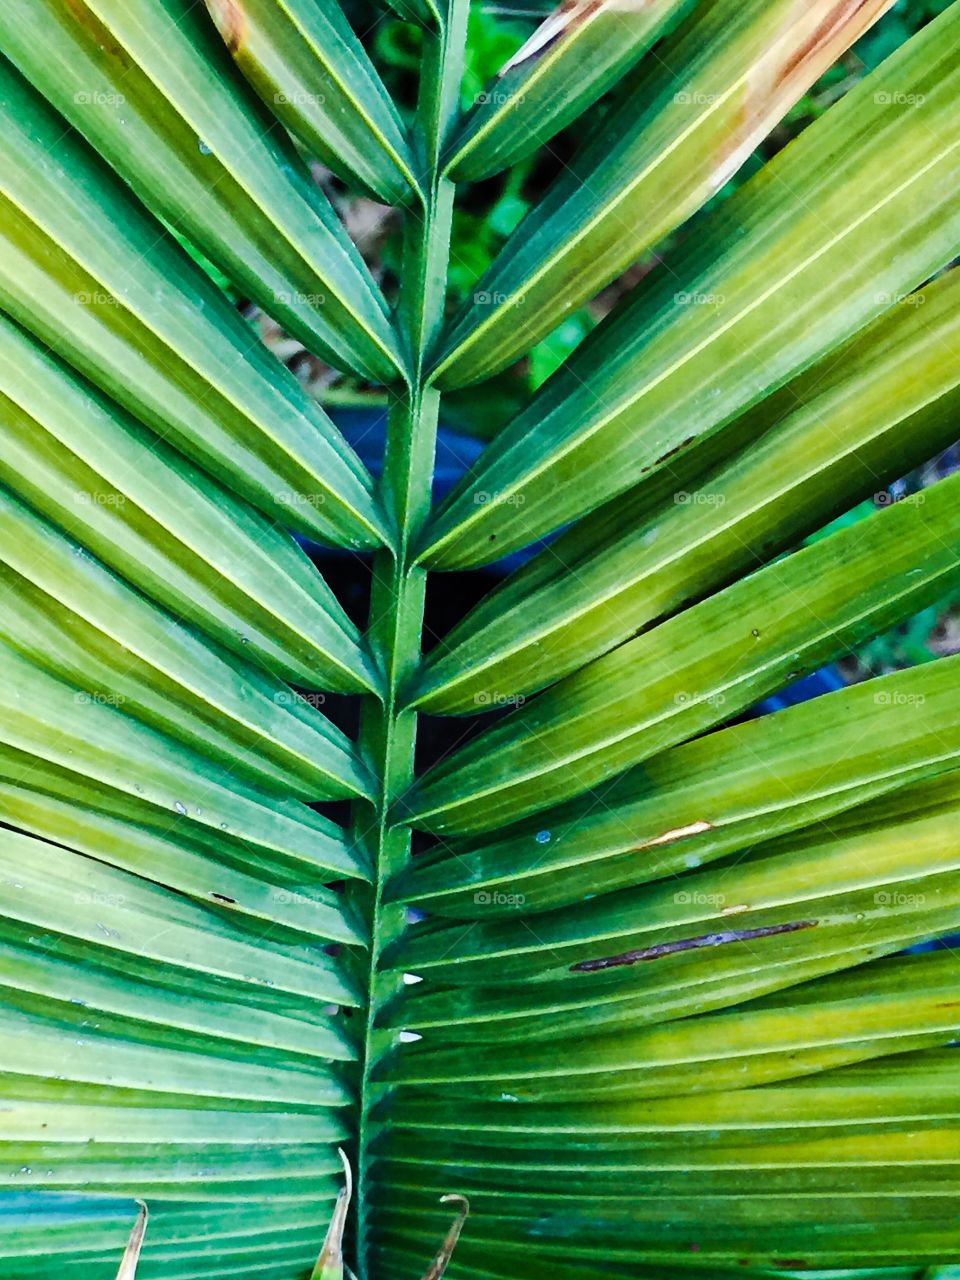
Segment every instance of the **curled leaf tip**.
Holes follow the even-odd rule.
[[[456,1203],[460,1206],[459,1212],[450,1227],[440,1250],[425,1274],[422,1280],[439,1280],[444,1274],[459,1240],[462,1230],[470,1211],[469,1203],[465,1196],[457,1194],[449,1194],[441,1197],[440,1204]]]
[[[139,1260],[143,1244],[149,1216],[146,1204],[142,1201],[138,1201],[139,1211],[136,1221],[132,1230],[115,1280],[135,1280]]]

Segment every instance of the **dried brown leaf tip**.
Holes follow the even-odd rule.
[[[802,69],[809,62],[815,62],[817,74],[832,63],[863,34],[884,13],[893,6],[891,0],[827,0],[820,5],[809,6],[806,0],[804,4],[798,4],[797,8],[801,16],[813,19],[807,37],[788,49],[786,59],[780,70],[780,77],[784,79]]]
[[[135,1280],[139,1260],[148,1222],[148,1212],[146,1204],[139,1201],[140,1207],[136,1222],[131,1233],[115,1280]]]
[[[321,1252],[312,1275],[312,1280],[343,1280],[344,1273],[343,1252],[343,1236],[349,1207],[352,1196],[353,1181],[351,1167],[343,1150],[339,1148],[338,1152],[344,1169],[345,1185],[339,1194]]]
[[[343,1254],[343,1235],[352,1194],[353,1181],[351,1167],[342,1149],[338,1152],[344,1168],[345,1184],[338,1197],[320,1256],[312,1273],[310,1280],[355,1280],[354,1275],[344,1263]],[[465,1197],[457,1195],[446,1195],[441,1198],[441,1204],[457,1203],[460,1209],[447,1234],[440,1250],[422,1280],[441,1280],[451,1259],[469,1212],[469,1204]]]
[[[208,10],[231,53],[236,53],[242,44],[246,26],[246,19],[239,0],[206,0]]]
[[[446,1195],[441,1198],[440,1204],[455,1203],[460,1205],[460,1210],[450,1227],[441,1249],[421,1280],[439,1280],[443,1276],[450,1261],[469,1213],[469,1202],[465,1197],[458,1195]]]
[[[580,26],[606,13],[642,12],[650,7],[651,0],[566,0],[548,17],[521,48],[498,72],[498,78],[502,78],[509,71],[544,54],[554,43]]]
[[[894,4],[896,0],[796,0],[786,7],[777,27],[744,78],[734,119],[728,122],[718,146],[716,160],[709,184],[710,191],[719,190],[745,160],[760,140],[817,79],[832,64]]]
[[[784,110],[892,6],[893,0],[797,0],[785,16],[781,29],[770,43],[768,51],[753,68],[747,82],[741,135],[752,142],[754,130],[763,126],[769,116]]]
[[[518,51],[504,65],[498,73],[498,78],[502,78],[510,71],[542,55],[558,40],[574,26],[583,21],[600,6],[596,0],[567,0],[542,23]]]

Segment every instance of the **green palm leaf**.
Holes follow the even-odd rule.
[[[78,5],[20,0],[6,9],[0,33],[8,55],[155,212],[169,222],[310,347],[371,376],[392,377],[398,371],[398,358],[384,303],[330,207],[310,185],[289,144],[269,126],[240,77],[231,74],[227,52],[195,6],[182,0],[162,0],[134,9],[118,0],[92,0]],[[102,199],[102,180],[94,188]]]
[[[498,372],[557,324],[565,312],[587,299],[699,207],[729,179],[773,125],[843,49],[890,4],[884,0],[841,6],[834,0],[816,0],[801,7],[788,0],[729,0],[697,10],[629,90],[593,143],[524,222],[482,281],[471,305],[450,331],[437,362],[436,377],[440,386],[458,386]],[[812,203],[809,178],[802,195]]]
[[[767,394],[846,339],[952,259],[957,240],[955,188],[960,142],[952,109],[953,32],[960,19],[953,5],[710,215],[698,234],[672,257],[669,271],[598,329],[516,420],[499,435],[470,478],[437,512],[425,543],[426,563],[446,569],[491,560],[615,496],[723,428]],[[512,288],[501,285],[496,294],[509,299]],[[525,347],[536,337],[523,327]]]
[[[320,157],[333,169],[389,203],[398,203],[419,189],[413,158],[398,113],[338,5],[292,1],[281,7],[268,2],[236,4],[234,0],[208,0],[207,6],[244,75],[309,152]]]
[[[957,971],[945,937],[960,929],[960,657],[950,655],[763,716],[759,701],[960,591],[960,476],[906,491],[897,482],[955,440],[958,379],[957,0],[765,164],[755,147],[890,5],[889,0],[566,4],[545,20],[470,110],[461,111],[467,0],[393,5],[421,59],[417,104],[400,103],[359,15],[330,0],[12,0],[0,17],[0,589],[0,1173],[0,1275],[6,1280],[109,1280],[665,1280],[752,1275],[948,1280],[960,1255]],[[645,255],[643,280],[492,441],[451,495],[433,508],[434,458],[446,391],[493,377]],[[583,146],[506,243],[465,307],[447,316],[458,184],[498,173],[575,124]],[[382,469],[375,477],[213,278],[217,273],[324,362],[382,390],[388,404]],[[350,190],[397,207],[404,226],[399,279],[366,264],[311,174],[319,162]],[[474,568],[567,526],[441,636],[432,637],[428,570]],[[879,510],[825,529],[871,496]],[[355,608],[366,575],[373,578],[365,626]]]
[[[460,136],[450,145],[454,155],[447,167],[456,181],[487,177],[535,151],[587,108],[628,71],[659,36],[666,25],[684,11],[686,0],[649,0],[631,9],[608,0],[597,4],[566,4],[559,7],[498,73],[491,87],[483,92],[473,112],[466,119]],[[528,129],[531,117],[538,121],[535,134]]]

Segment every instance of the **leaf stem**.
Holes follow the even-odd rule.
[[[409,360],[409,383],[391,392],[380,496],[397,532],[396,550],[382,550],[375,555],[367,642],[385,675],[383,700],[365,698],[361,719],[360,748],[381,784],[376,800],[355,805],[354,836],[368,850],[375,873],[373,887],[357,891],[370,929],[370,954],[366,957],[368,997],[358,1085],[356,1268],[359,1280],[372,1280],[370,1191],[377,1123],[374,1113],[383,1096],[375,1078],[375,1065],[396,1048],[397,1032],[379,1027],[379,1014],[402,992],[402,977],[380,970],[382,953],[403,931],[406,921],[403,907],[384,903],[383,887],[410,857],[410,830],[390,825],[389,810],[413,779],[417,713],[398,709],[398,693],[420,662],[426,573],[411,563],[410,551],[430,509],[440,394],[425,385],[424,373],[430,348],[443,318],[453,206],[453,185],[441,177],[444,146],[456,117],[465,46],[468,0],[448,0],[445,24],[438,32],[424,32],[416,153],[422,169],[423,203],[412,203],[405,211],[405,236],[398,322]]]

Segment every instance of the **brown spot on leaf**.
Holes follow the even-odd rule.
[[[77,0],[66,0],[66,8],[81,27],[92,35],[99,49],[118,61],[125,70],[130,68],[130,61],[125,51],[102,21],[92,12],[88,5]]]
[[[594,972],[616,967],[624,967],[692,950],[754,940],[798,931],[816,926],[818,921],[806,920],[742,930],[727,930],[659,944],[626,952],[618,955],[579,962],[571,966],[571,972]]]
[[[246,19],[239,0],[206,0],[207,7],[225,43],[232,54],[236,54],[242,43],[246,28]]]
[[[211,891],[210,895],[214,900],[231,905],[236,905],[236,899],[220,893]]]

